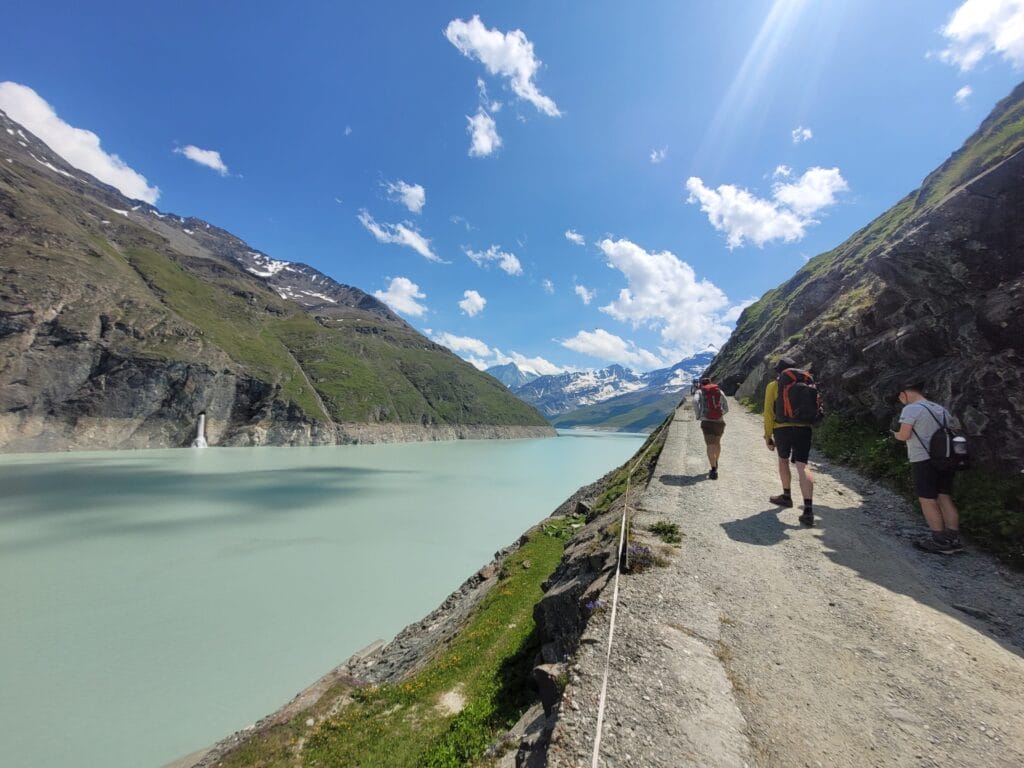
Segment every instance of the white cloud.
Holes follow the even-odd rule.
[[[229,175],[229,170],[223,161],[218,151],[212,150],[205,150],[192,145],[188,145],[184,147],[175,148],[173,152],[180,154],[196,163],[217,171],[221,176],[225,176]]]
[[[488,357],[493,353],[486,343],[478,339],[470,337],[459,336],[446,332],[441,332],[432,336],[434,341],[447,347],[457,353],[467,353],[483,357]]]
[[[957,103],[962,105],[966,103],[967,99],[972,95],[973,91],[972,87],[969,84],[959,88],[955,94],[954,99]]]
[[[383,186],[391,200],[399,202],[412,212],[417,214],[421,213],[426,201],[426,196],[424,187],[418,184],[411,184],[400,180],[395,182],[382,182]]]
[[[540,111],[550,116],[560,116],[559,111],[553,100],[541,93],[533,80],[542,63],[534,55],[533,45],[522,31],[517,29],[504,34],[497,29],[487,29],[478,16],[474,15],[469,21],[456,19],[450,22],[445,31],[446,38],[465,56],[479,60],[491,74],[504,76],[508,79],[513,91],[518,97],[531,103]]]
[[[389,224],[385,223],[378,224],[366,210],[361,210],[357,217],[362,224],[379,242],[403,245],[411,248],[428,260],[440,263],[447,263],[430,250],[430,240],[426,238],[410,223]]]
[[[474,157],[487,157],[502,146],[502,140],[496,129],[495,120],[481,107],[475,116],[467,116],[468,125],[467,129],[471,136],[471,144],[468,154]]]
[[[579,331],[575,337],[560,342],[563,346],[577,352],[600,359],[640,369],[652,369],[665,366],[665,361],[647,350],[637,347],[634,342],[625,340],[603,329],[596,329],[592,331]]]
[[[565,372],[570,369],[558,366],[540,356],[528,357],[514,351],[506,355],[495,348],[494,352],[495,358],[492,365],[503,365],[510,362],[515,363],[520,370],[530,373],[535,373],[539,375],[554,375]]]
[[[596,296],[596,290],[590,290],[583,286],[576,284],[573,291],[580,297],[584,305],[589,305]]]
[[[741,246],[746,239],[760,247],[771,240],[796,241],[803,238],[807,227],[818,222],[811,217],[819,210],[836,202],[836,194],[849,188],[838,168],[827,169],[812,167],[794,182],[774,184],[772,199],[759,198],[744,189],[727,184],[711,189],[698,177],[690,177],[685,185],[689,193],[688,202],[699,202],[714,228],[727,234],[727,244],[730,249]]]
[[[792,170],[790,167],[783,164],[779,164],[775,169],[773,173],[773,178],[789,178],[792,174]]]
[[[722,316],[728,309],[729,302],[725,294],[709,280],[697,280],[693,268],[669,251],[649,252],[625,239],[613,241],[607,238],[598,244],[608,261],[609,266],[622,272],[629,285],[620,291],[616,300],[600,309],[617,320],[629,323],[635,328],[642,325],[658,330],[664,346],[660,350],[664,357],[677,360],[702,349],[709,343],[721,345],[731,333]]]
[[[735,323],[745,309],[753,304],[758,300],[756,297],[751,297],[729,308],[721,317],[722,322],[727,323]]]
[[[545,292],[549,294],[554,294],[555,288],[553,282],[549,279],[545,278],[542,282],[542,287]]]
[[[114,187],[127,197],[155,204],[160,196],[159,188],[149,185],[145,177],[131,168],[116,155],[107,153],[101,148],[99,136],[90,131],[74,127],[60,119],[53,108],[31,88],[9,81],[0,82],[0,107],[13,120],[19,123],[45,143],[57,154],[71,165]]]
[[[730,249],[741,246],[746,238],[760,246],[771,240],[780,239],[789,242],[801,239],[805,233],[805,223],[791,211],[781,209],[774,202],[756,197],[747,191],[732,185],[721,185],[716,189],[707,188],[699,177],[691,177],[686,184],[689,193],[688,202],[699,202],[714,228],[727,233],[727,243]]]
[[[791,133],[793,143],[798,144],[809,140],[814,137],[811,129],[806,127],[798,126]]]
[[[425,334],[434,341],[447,347],[465,360],[481,370],[492,366],[513,363],[522,371],[539,375],[552,375],[562,373],[569,369],[558,366],[540,356],[530,357],[514,351],[507,354],[496,348],[490,348],[486,342],[476,338],[456,335],[448,332],[436,332],[426,329]]]
[[[416,300],[426,298],[425,294],[420,291],[419,286],[407,278],[403,277],[396,277],[391,280],[388,291],[375,291],[374,296],[397,312],[407,315],[417,317],[424,315],[428,309],[425,305],[421,304]]]
[[[346,125],[344,129],[344,136],[348,136],[352,134],[353,130],[350,126]]]
[[[652,149],[649,156],[650,162],[656,164],[663,162],[667,155],[667,147],[660,149]]]
[[[476,264],[483,267],[492,262],[498,262],[499,267],[508,274],[514,276],[521,275],[523,271],[518,258],[512,253],[503,252],[498,245],[492,245],[485,251],[474,251],[465,247],[464,252]]]
[[[569,228],[564,234],[565,238],[570,241],[578,245],[583,246],[585,245],[585,238],[580,234]]]
[[[970,71],[988,54],[1000,55],[1015,68],[1024,68],[1024,0],[966,0],[952,15],[949,21],[941,30],[950,43],[939,55],[943,61],[956,65],[963,71]]]
[[[464,299],[457,303],[464,313],[472,317],[482,312],[487,302],[476,290],[466,290],[463,295]]]
[[[819,210],[835,203],[835,195],[839,192],[848,190],[848,185],[838,168],[825,169],[818,167],[813,167],[805,172],[796,182],[776,185],[773,189],[773,198],[802,217],[809,217]]]

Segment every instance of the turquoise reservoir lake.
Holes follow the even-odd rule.
[[[631,457],[645,436],[575,432],[552,439],[293,448],[164,450],[0,456],[0,763],[39,768],[156,768],[256,721],[368,643],[390,637],[437,606],[462,581],[578,489]]]

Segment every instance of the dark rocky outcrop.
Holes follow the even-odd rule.
[[[1024,84],[1001,102],[973,136],[913,193],[834,250],[814,258],[788,282],[771,291],[746,310],[710,370],[731,394],[759,398],[774,360],[783,353],[812,368],[820,382],[830,411],[885,426],[895,413],[897,382],[912,379],[924,381],[930,393],[957,413],[973,440],[976,452],[985,462],[1017,470],[1024,464],[1024,182]]]

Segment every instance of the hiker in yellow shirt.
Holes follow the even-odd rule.
[[[770,503],[789,508],[793,506],[791,491],[791,476],[790,463],[795,464],[803,499],[802,513],[799,518],[800,523],[807,526],[813,526],[813,477],[808,464],[812,432],[811,426],[803,423],[776,421],[776,401],[778,397],[778,380],[774,378],[766,385],[763,414],[765,443],[769,450],[776,451],[778,456],[778,471],[782,486],[782,494],[769,497]],[[789,358],[781,358],[775,366],[776,373],[780,374],[787,369],[796,368],[796,363]]]

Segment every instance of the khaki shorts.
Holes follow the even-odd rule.
[[[714,445],[720,443],[726,425],[724,421],[716,421],[702,420],[700,423],[702,432],[707,445]]]

